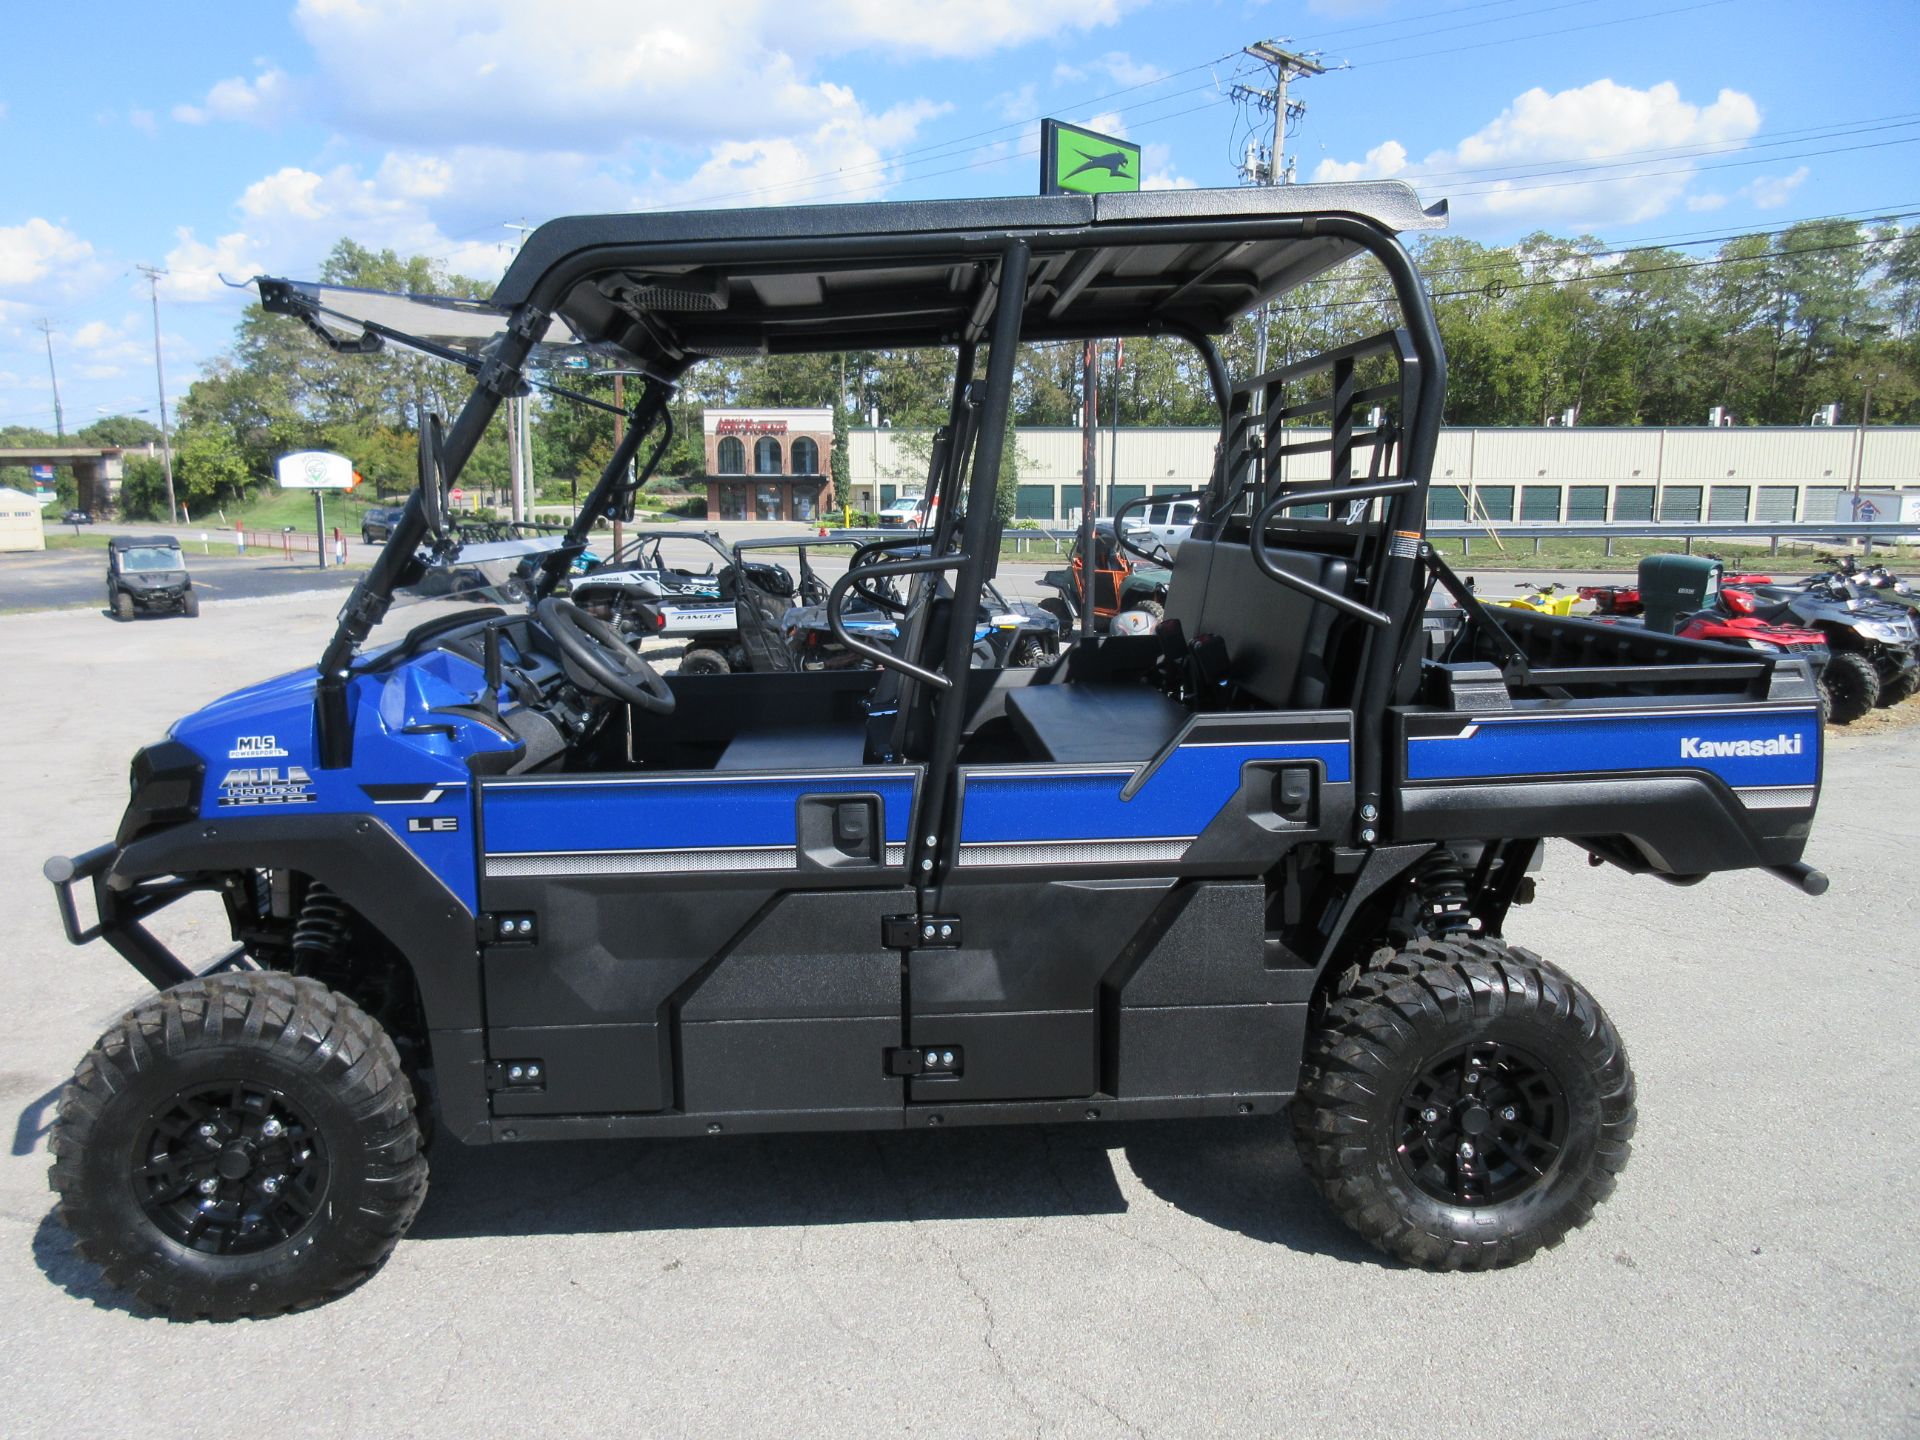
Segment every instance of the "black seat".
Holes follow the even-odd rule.
[[[1346,697],[1334,695],[1338,653],[1347,622],[1334,608],[1274,581],[1256,566],[1250,547],[1241,541],[1189,539],[1179,548],[1169,589],[1167,612],[1190,641],[1216,635],[1225,649],[1227,679],[1254,702],[1273,708],[1317,709]],[[1338,594],[1348,594],[1353,565],[1345,557],[1274,546],[1267,553],[1281,569]]]
[[[856,719],[825,726],[756,729],[739,732],[727,746],[714,767],[719,770],[854,769],[864,764],[866,737],[864,720]]]
[[[1025,686],[1006,695],[1006,711],[1016,733],[1035,757],[1062,763],[1142,763],[1159,753],[1189,721],[1187,709],[1145,685],[1110,685],[1066,683]]]

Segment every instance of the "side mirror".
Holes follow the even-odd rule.
[[[430,414],[423,417],[419,433],[419,473],[418,484],[423,516],[430,536],[436,541],[445,541],[447,533],[448,496],[443,457],[444,436],[440,416]]]

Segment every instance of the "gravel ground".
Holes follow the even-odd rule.
[[[66,947],[37,866],[108,836],[122,804],[128,756],[183,711],[315,654],[337,600],[310,595],[244,605],[211,601],[195,624],[114,627],[86,612],[0,617],[17,737],[0,755],[8,822],[0,839],[0,1004],[10,1021],[0,1052],[0,1097],[17,1128],[0,1170],[0,1298],[14,1339],[0,1351],[0,1433],[13,1436],[329,1435],[915,1433],[942,1435],[1883,1435],[1920,1433],[1920,1258],[1915,861],[1920,857],[1920,729],[1834,736],[1811,857],[1835,882],[1817,901],[1767,877],[1723,876],[1689,890],[1593,870],[1559,846],[1511,934],[1580,975],[1608,1006],[1629,1044],[1642,1090],[1637,1152],[1613,1201],[1559,1250],[1498,1275],[1435,1276],[1390,1265],[1350,1238],[1310,1189],[1281,1124],[1263,1121],[435,1150],[433,1188],[414,1231],[370,1284],[321,1311],[264,1322],[179,1326],[133,1311],[101,1287],[50,1215],[43,1128],[70,1066],[142,986],[104,947]],[[216,943],[207,916],[180,916],[177,931],[200,954]]]

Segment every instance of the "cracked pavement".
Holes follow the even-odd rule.
[[[132,751],[187,708],[316,653],[336,603],[326,596],[208,607],[195,625],[116,627],[87,612],[0,617],[17,724],[0,766],[9,822],[0,838],[0,997],[10,1021],[0,1046],[0,1090],[14,1143],[0,1167],[0,1295],[11,1338],[0,1358],[7,1436],[684,1434],[909,1433],[924,1435],[1843,1435],[1920,1433],[1920,1128],[1913,878],[1920,842],[1920,726],[1829,738],[1824,803],[1809,856],[1834,882],[1816,901],[1766,876],[1724,875],[1687,890],[1589,868],[1568,846],[1552,850],[1535,906],[1515,913],[1510,934],[1584,979],[1615,1017],[1637,1066],[1642,1114],[1631,1167],[1592,1225],[1524,1267],[1486,1276],[1435,1276],[1385,1263],[1334,1221],[1296,1162],[1282,1121],[1236,1121],[435,1149],[432,1190],[414,1231],[371,1283],[324,1309],[264,1322],[179,1326],[128,1310],[77,1257],[50,1211],[44,1131],[58,1087],[95,1035],[142,992],[137,976],[103,948],[65,945],[38,865],[112,832]],[[208,912],[167,917],[189,953],[208,953],[225,935]]]

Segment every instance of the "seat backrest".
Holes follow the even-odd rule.
[[[1190,643],[1205,635],[1218,636],[1227,657],[1226,678],[1257,703],[1276,708],[1318,708],[1343,698],[1332,694],[1346,619],[1329,606],[1269,578],[1257,567],[1249,545],[1233,540],[1191,538],[1182,543],[1175,560],[1167,604],[1168,618],[1177,619]],[[1337,593],[1348,594],[1353,566],[1343,557],[1270,546],[1267,554],[1281,569]]]

